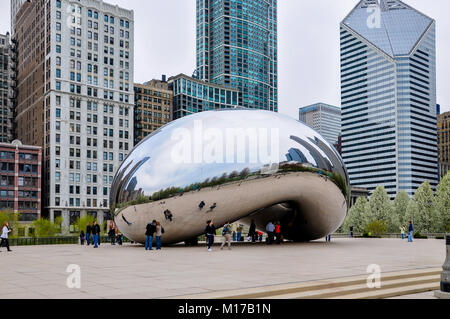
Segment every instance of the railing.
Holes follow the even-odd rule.
[[[10,246],[25,246],[46,245],[73,245],[80,244],[80,237],[44,237],[42,238],[10,238],[9,240]],[[110,243],[110,238],[107,236],[100,236],[100,243]],[[126,237],[123,242],[130,242]]]
[[[428,233],[426,234],[421,234],[421,235],[426,237],[429,239],[434,239],[438,238],[441,239],[445,239],[446,234],[444,233]],[[389,234],[384,234],[379,237],[385,238],[401,239],[401,234],[397,233],[387,233]],[[347,238],[351,237],[349,233],[336,233],[332,235],[332,237],[337,238]],[[354,232],[353,237],[363,237],[363,234],[359,233],[355,233]],[[405,233],[405,237],[409,236],[407,235],[409,234]]]

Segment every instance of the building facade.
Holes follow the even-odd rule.
[[[173,94],[171,90],[169,90],[169,86],[165,79],[161,80],[157,80],[153,80],[142,84],[134,84],[135,101],[134,116],[134,144],[136,145],[146,137],[166,124],[172,121],[173,98]]]
[[[339,137],[341,133],[341,109],[335,106],[330,105],[323,103],[319,103],[300,108],[299,113],[299,117],[300,121],[308,125],[320,133],[324,137],[332,144],[337,144]]]
[[[183,74],[168,78],[169,88],[173,93],[173,121],[188,115],[204,111],[220,109],[238,108],[240,92],[236,89],[231,89],[227,87],[210,83],[193,78]]]
[[[10,211],[15,213],[19,213],[19,220],[25,222],[31,222],[41,217],[41,191],[42,169],[42,150],[40,147],[23,145],[18,141],[13,141],[13,144],[0,143],[0,211]]]
[[[43,147],[44,162],[43,208],[52,221],[55,217],[62,216],[66,227],[75,222],[78,217],[90,214],[96,216],[101,223],[109,211],[109,191],[115,171],[133,147],[134,94],[133,89],[134,49],[134,12],[97,0],[83,0],[77,1],[57,0],[45,1],[33,0],[23,4],[15,18],[15,36],[18,47],[18,106],[16,119],[19,137],[24,143]]]
[[[436,60],[435,21],[402,2],[398,0],[361,0],[340,25],[341,57],[342,141],[343,157],[350,176],[351,186],[367,188],[371,193],[378,185],[383,185],[391,197],[403,190],[412,196],[423,181],[428,180],[434,189],[438,180],[437,168],[438,164],[436,124]],[[379,19],[370,19],[370,14],[380,14]]]
[[[242,107],[268,110],[278,112],[278,85],[277,44],[277,0],[197,0],[197,77],[202,80],[231,88],[237,88],[241,93],[238,104]]]
[[[438,116],[438,120],[437,124],[438,130],[439,155],[440,177],[444,177],[450,170],[450,112],[446,112]]]
[[[0,35],[0,143],[11,143],[14,138],[14,88],[15,84],[14,61],[15,57],[13,51],[13,47],[11,43],[9,32],[5,35]]]

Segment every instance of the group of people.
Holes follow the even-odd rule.
[[[231,251],[231,245],[232,241],[241,242],[242,239],[243,225],[239,225],[236,229],[229,221],[224,226],[222,232],[223,241],[220,248],[222,251],[226,244]],[[266,225],[267,239],[267,244],[271,245],[275,243],[280,245],[282,241],[281,226],[280,222],[275,222],[271,221]],[[213,220],[208,220],[204,232],[206,239],[207,247],[208,251],[212,252],[212,246],[213,246],[216,234],[216,229]],[[256,224],[254,220],[252,220],[248,235],[248,240],[254,242],[254,243],[258,241],[263,242],[263,233],[256,230]]]
[[[100,244],[100,238],[101,230],[99,226],[95,220],[92,226],[89,222],[86,227],[86,231],[81,231],[80,236],[80,241],[81,245],[85,245],[89,246],[92,244],[96,249]],[[123,241],[123,235],[117,232],[117,227],[112,222],[110,228],[108,235],[112,246],[116,244],[122,245]]]
[[[409,222],[407,237],[408,237],[408,242],[413,242],[414,234],[414,229],[412,221]],[[400,226],[401,236],[402,240],[404,240],[406,235],[406,227],[403,225]]]
[[[146,233],[145,250],[153,250],[153,240],[156,236],[156,250],[161,250],[161,244],[162,234],[165,232],[164,229],[159,221],[153,220],[151,223],[147,224],[146,229]]]

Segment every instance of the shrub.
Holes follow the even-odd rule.
[[[370,234],[370,233],[374,235],[375,236],[379,236],[383,235],[387,233],[387,226],[386,222],[382,220],[380,221],[377,220],[367,224],[366,228],[366,232]]]
[[[428,237],[423,235],[419,232],[417,232],[414,234],[414,238],[417,239],[428,239]]]
[[[42,218],[33,222],[32,224],[35,229],[34,236],[37,237],[50,237],[54,236],[58,233],[59,229],[57,225],[53,223],[49,220]]]

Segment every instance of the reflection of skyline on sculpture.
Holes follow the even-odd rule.
[[[248,165],[248,155],[246,163],[230,163],[214,164],[197,163],[175,164],[171,158],[171,149],[172,143],[170,134],[167,130],[184,126],[187,119],[181,119],[167,125],[157,132],[158,136],[158,141],[151,139],[155,134],[148,137],[137,146],[124,162],[116,175],[121,176],[125,175],[128,179],[124,180],[124,187],[128,190],[131,179],[136,178],[135,186],[142,190],[143,195],[148,196],[167,188],[174,187],[182,189],[190,185],[202,183],[213,178],[219,179],[225,174],[229,175],[235,172],[241,172],[247,168],[253,173],[258,172],[261,167],[273,163],[257,163]],[[304,162],[310,163],[313,167],[343,174],[343,170],[337,164],[340,160],[338,155],[326,140],[318,136],[313,129],[308,128],[305,131],[307,139],[303,139],[297,136],[289,136],[290,140],[280,139],[280,149],[291,149],[304,155]],[[285,152],[279,151],[280,163],[285,163],[292,160]],[[229,126],[244,127],[243,121],[229,118]],[[216,117],[213,113],[224,114],[224,110],[209,113],[207,123]],[[270,121],[259,123],[253,127],[271,127]],[[222,123],[213,122],[219,124],[218,128],[224,130],[228,127]],[[143,158],[142,162],[135,164],[137,158]],[[252,110],[241,110],[241,112],[255,112]],[[264,115],[259,119],[264,121]],[[111,196],[116,196],[114,190]],[[243,152],[246,150],[242,149],[237,152]],[[148,149],[152,153],[149,157]],[[165,139],[164,143],[159,142]],[[327,152],[323,151],[328,148]]]
[[[349,190],[348,177],[342,160],[335,149],[318,133],[296,120],[276,113],[259,110],[236,109],[232,110],[204,112],[189,116],[172,122],[144,140],[133,150],[120,168],[115,178],[111,193],[112,210],[118,227],[129,238],[138,242],[144,242],[145,224],[154,219],[161,222],[166,231],[162,241],[166,243],[174,243],[193,239],[202,234],[206,220],[214,219],[217,227],[239,220],[243,223],[249,223],[250,219],[254,219],[258,229],[264,230],[267,222],[274,218],[280,221],[285,238],[298,241],[318,239],[335,230],[340,226],[346,216]],[[173,132],[180,128],[185,129],[187,135],[193,134],[195,121],[202,121],[204,127],[215,129],[218,137],[229,128],[243,128],[253,132],[277,128],[276,139],[266,144],[267,149],[276,150],[276,154],[260,157],[260,162],[254,163],[250,160],[250,141],[235,144],[236,152],[245,152],[245,162],[233,161],[221,163],[188,163],[173,158],[173,147],[179,140],[172,140]],[[265,153],[259,143],[258,150],[260,155]],[[206,209],[199,208],[200,202],[205,202]]]

